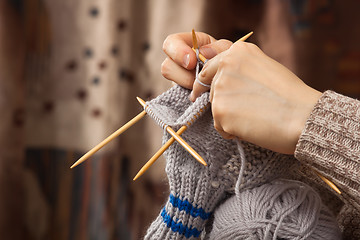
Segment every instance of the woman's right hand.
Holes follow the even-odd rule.
[[[199,74],[199,80],[205,84],[211,85],[211,91],[210,98],[215,127],[222,136],[226,138],[238,137],[243,140],[280,153],[293,154],[299,137],[307,119],[315,104],[322,94],[307,85],[288,69],[265,54],[255,45],[250,43],[238,42],[234,44],[226,40],[217,41],[209,35],[202,33],[197,33],[200,51],[206,58],[210,59]],[[193,90],[190,98],[193,102],[201,93],[210,90],[194,80],[194,69],[197,60],[195,54],[191,48],[192,42],[191,33],[182,33],[169,36],[164,43],[164,50],[169,56],[163,63],[162,71],[164,76],[182,86]]]
[[[178,33],[170,35],[166,38],[163,44],[163,49],[167,56],[161,66],[161,73],[165,78],[174,82],[181,86],[189,89],[193,89],[194,85],[199,83],[194,82],[195,78],[195,69],[197,61],[196,55],[192,48],[192,36],[191,31],[187,33]],[[198,32],[196,34],[199,47],[199,51],[205,58],[210,59],[229,48],[232,44],[232,42],[228,40],[217,40],[206,33]],[[205,87],[200,85],[196,87],[200,87],[205,88],[203,91],[209,91]],[[194,97],[191,100],[195,101]]]
[[[288,154],[293,154],[301,133],[310,114],[321,95],[319,91],[310,87],[288,69],[268,56],[254,44],[238,41],[227,50],[208,61],[198,76],[199,81],[211,86],[210,99],[214,121],[214,126],[224,138],[232,138],[237,137],[243,140],[273,151]],[[203,92],[197,87],[192,90],[195,97]]]

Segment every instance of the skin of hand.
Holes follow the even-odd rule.
[[[192,37],[191,33],[178,33],[167,36],[163,44],[163,50],[168,56],[161,65],[161,72],[164,77],[176,83],[185,88],[192,89],[194,84],[199,90],[204,92],[209,90],[209,88],[205,88],[198,83],[194,83],[195,75],[195,69],[197,60],[196,55],[192,49]],[[227,40],[217,40],[205,33],[197,32],[196,34],[199,47],[199,52],[208,59],[212,58],[227,49],[232,45],[232,42]]]
[[[211,84],[211,91],[210,98],[215,127],[224,138],[232,138],[236,137],[274,151],[286,154],[293,154],[299,137],[307,119],[315,104],[321,96],[320,92],[310,87],[284,66],[267,56],[254,44],[241,42],[231,43],[224,40],[217,41],[208,35],[198,34],[199,46],[205,47],[206,51],[200,51],[206,58],[210,59],[199,74],[199,80],[206,84]],[[196,64],[196,57],[191,48],[191,34],[176,34],[168,37],[164,44],[164,50],[170,57],[162,64],[162,72],[165,77],[187,88],[193,88],[191,99],[193,101],[204,92],[210,90],[194,81],[194,74],[193,69]]]

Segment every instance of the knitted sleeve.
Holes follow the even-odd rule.
[[[360,210],[360,115],[360,101],[338,94],[332,91],[326,91],[320,98],[310,115],[301,134],[295,150],[295,157],[302,162],[315,168],[321,173],[336,184],[342,192],[342,197],[349,203]]]

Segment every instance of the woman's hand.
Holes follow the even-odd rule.
[[[192,49],[192,36],[190,32],[188,33],[180,33],[169,35],[163,43],[163,50],[168,56],[161,65],[161,72],[164,77],[186,88],[192,89],[194,84],[195,74],[194,68],[195,68],[197,60],[196,55]],[[229,48],[232,44],[232,42],[225,40],[217,40],[207,34],[200,32],[196,33],[200,53],[208,59],[211,59],[219,53]],[[198,88],[204,91],[208,91],[208,88]]]
[[[256,45],[250,43],[238,42],[234,44],[226,40],[217,40],[207,34],[198,32],[197,37],[200,53],[210,59],[198,76],[200,81],[211,86],[211,99],[215,128],[226,138],[238,137],[244,140],[280,153],[293,154],[299,137],[307,119],[314,105],[320,97],[321,93],[311,88],[289,70],[263,53]],[[163,49],[168,56],[162,64],[161,71],[164,77],[188,89],[193,89],[190,99],[193,101],[204,92],[210,90],[194,81],[195,76],[196,56],[192,49],[192,38],[191,33],[179,33],[168,36],[163,45]]]
[[[211,92],[210,97],[215,127],[225,138],[237,137],[265,148],[285,154],[293,154],[299,137],[307,119],[321,93],[307,86],[303,81],[282,65],[266,55],[254,44],[241,42],[237,42],[226,51],[216,56],[207,63],[199,74],[199,80],[206,84],[211,84]],[[193,96],[199,96],[204,90],[194,85]]]

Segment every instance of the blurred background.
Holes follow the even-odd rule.
[[[162,51],[162,43],[168,34],[194,30],[206,32],[217,38],[236,40],[250,31],[255,31],[249,41],[257,44],[269,55],[288,67],[307,83],[320,91],[330,89],[354,97],[360,97],[360,2],[356,0],[343,1],[339,0],[248,0],[200,1],[181,0],[0,0],[0,238],[37,240],[48,239],[89,239],[114,240],[141,239],[150,223],[158,214],[168,194],[166,177],[164,173],[164,159],[159,160],[145,175],[135,182],[131,181],[139,169],[161,145],[161,129],[148,117],[135,125],[85,163],[73,169],[68,169],[79,157],[142,110],[134,97],[151,99],[172,86],[161,76],[160,66],[165,56]]]

